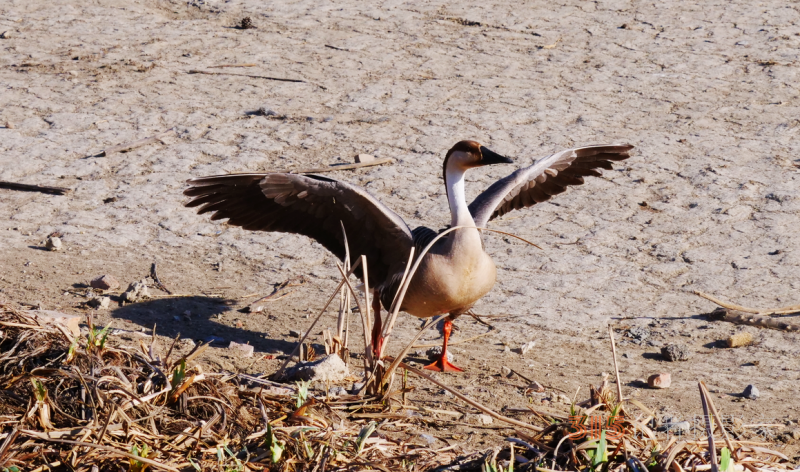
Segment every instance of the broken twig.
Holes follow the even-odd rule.
[[[742,312],[748,313],[765,315],[772,314],[788,314],[800,312],[800,304],[772,309],[759,309],[746,307],[726,302],[700,291],[694,291],[694,294],[713,302],[721,307]]]
[[[154,282],[157,287],[158,288],[163,291],[172,296],[172,292],[166,288],[166,287],[160,280],[157,274],[156,266],[158,265],[154,262],[151,267],[151,271],[150,275]]]
[[[121,144],[104,149],[97,154],[88,157],[106,157],[111,154],[118,152],[124,152],[139,147],[156,142],[170,133],[174,133],[175,129],[174,127],[150,137],[135,141]]]
[[[188,73],[191,74],[218,75],[229,75],[246,77],[277,81],[297,83],[308,83],[304,80],[296,79],[281,78],[266,76],[233,73],[223,72],[215,72],[196,70],[189,70]]]
[[[4,181],[0,181],[0,188],[12,190],[36,192],[58,195],[63,195],[72,189],[57,187],[53,187],[34,185],[17,183]]]
[[[800,331],[800,324],[792,324],[773,318],[766,316],[759,316],[735,310],[723,308],[718,308],[709,314],[709,318],[716,321],[725,321],[737,324],[749,325],[759,327],[787,331]]]

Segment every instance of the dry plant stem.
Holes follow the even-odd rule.
[[[226,64],[214,66],[209,66],[209,68],[220,68],[241,67],[255,67],[259,64],[251,63],[247,63],[243,64]]]
[[[304,335],[299,341],[292,352],[284,362],[276,373],[274,378],[280,378],[289,363],[298,352],[300,348],[307,338],[336,295],[347,280],[347,276],[333,292],[326,303]],[[348,274],[351,274],[360,264],[360,259],[353,266]]]
[[[4,181],[0,181],[0,189],[5,189],[23,191],[28,191],[44,193],[56,195],[63,195],[72,190],[67,188],[32,185]]]
[[[122,451],[116,449],[112,447],[103,445],[79,441],[62,440],[50,438],[46,435],[33,431],[21,430],[20,433],[45,441],[72,445],[81,447],[85,447],[103,450],[130,459],[136,460],[143,463],[151,465],[153,467],[174,472],[180,472],[180,470],[174,467],[146,458],[138,456]]]
[[[412,346],[422,335],[429,327],[434,326],[449,315],[445,314],[432,319],[429,319],[427,323],[422,327],[411,341],[407,345],[400,354],[395,358],[390,366],[385,372],[381,382],[386,384],[388,379],[394,379],[389,375],[393,375],[393,372],[402,361]],[[384,402],[388,398],[388,392],[391,392],[391,385],[387,385],[385,390],[387,393],[383,398]]]
[[[707,401],[710,409],[718,426],[721,431],[727,446],[732,454],[735,450],[733,444],[723,424],[719,414],[713,402],[712,398],[707,389],[704,382],[700,381],[699,384],[700,389]]]
[[[126,151],[152,143],[169,134],[175,132],[175,127],[147,138],[106,148],[96,155],[89,157],[106,157],[113,153]]]
[[[622,402],[623,401],[621,381],[619,375],[616,349],[615,344],[615,339],[613,329],[609,323],[608,330],[610,338],[613,360],[614,367],[616,379],[618,402]]]
[[[403,368],[427,380],[448,391],[458,398],[470,405],[482,411],[498,420],[511,424],[538,432],[542,431],[542,428],[503,416],[475,401],[463,395],[456,390],[436,380],[419,370],[404,363],[400,362],[399,365]]]
[[[746,307],[726,302],[700,291],[694,291],[694,294],[711,301],[718,305],[728,309],[735,310],[747,313],[758,314],[788,314],[798,312],[800,311],[800,304],[772,309],[759,309]]]
[[[395,159],[389,158],[385,158],[368,162],[340,165],[321,168],[314,168],[286,171],[269,171],[269,172],[298,174],[315,173],[323,173],[344,170],[351,170],[361,168],[393,163]]]
[[[365,354],[365,360],[368,366],[374,365],[370,347],[371,333],[368,329],[368,322],[364,311],[358,299],[357,293],[348,280],[348,276],[344,271],[342,267],[337,260],[337,267],[342,275],[343,279],[342,283],[347,285],[348,288],[352,294],[359,311],[362,321],[362,325],[364,332]],[[360,265],[362,259],[359,259],[356,265]],[[372,369],[367,367],[367,371]]]
[[[719,472],[718,468],[715,444],[713,435],[714,429],[711,423],[711,416],[709,411],[708,400],[705,392],[704,391],[702,383],[698,381],[698,383],[704,415],[706,430],[708,437],[708,449],[712,472]]]

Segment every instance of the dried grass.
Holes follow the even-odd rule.
[[[365,376],[378,380],[385,365],[391,365],[366,397],[353,395],[332,403],[307,391],[307,386],[283,384],[262,378],[228,372],[203,372],[194,362],[207,346],[201,344],[185,357],[172,356],[177,339],[168,346],[159,345],[154,336],[136,349],[116,348],[107,343],[109,328],[96,329],[89,317],[89,336],[72,339],[68,331],[52,325],[40,326],[36,318],[0,301],[0,471],[29,470],[122,471],[168,470],[269,471],[442,470],[507,472],[515,470],[592,471],[627,470],[634,472],[719,470],[715,458],[730,454],[727,471],[789,470],[788,458],[760,443],[730,436],[703,385],[699,386],[710,436],[696,440],[658,439],[651,427],[655,414],[635,399],[619,400],[622,390],[619,378],[614,392],[607,383],[590,388],[591,399],[572,404],[570,417],[533,411],[535,424],[506,417],[402,362],[404,357],[373,359],[365,367]],[[461,416],[458,412],[423,409],[407,405],[405,377],[409,372],[450,391],[461,401],[515,428],[515,437],[506,438],[509,447],[467,452],[458,444],[439,449],[394,438],[385,432],[389,426],[447,424],[428,415]],[[347,353],[345,324],[350,308],[343,287],[360,306],[369,306],[345,278],[335,291],[341,295],[339,332],[329,345]],[[404,369],[403,388],[392,392],[390,377],[394,368]],[[365,335],[370,333],[367,317],[362,320]],[[366,345],[365,360],[374,348]],[[352,273],[353,268],[342,268],[343,273]],[[419,338],[419,333],[402,352]]]

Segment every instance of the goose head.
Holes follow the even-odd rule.
[[[459,170],[463,172],[469,169],[494,164],[508,164],[514,162],[509,158],[501,155],[494,152],[477,142],[469,140],[465,140],[457,143],[447,152],[443,166],[443,169],[445,173],[450,169],[455,171]]]

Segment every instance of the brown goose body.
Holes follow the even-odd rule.
[[[438,233],[423,226],[411,231],[400,217],[363,189],[341,181],[313,175],[268,173],[264,174],[236,174],[190,179],[184,194],[193,197],[185,206],[199,207],[198,213],[213,212],[211,220],[228,219],[228,223],[248,230],[296,233],[313,238],[341,259],[346,256],[345,233],[352,264],[363,255],[367,256],[369,278],[377,299],[387,310],[391,307],[413,246],[417,255]],[[400,309],[421,319],[449,312],[454,317],[469,310],[473,304],[491,290],[496,278],[495,264],[485,251],[478,228],[483,227],[491,220],[513,210],[534,205],[566,190],[568,186],[582,184],[584,176],[600,176],[598,169],[612,169],[612,162],[627,159],[633,146],[625,144],[600,145],[569,149],[535,161],[532,165],[518,170],[493,184],[469,205],[465,202],[464,175],[469,169],[487,165],[513,162],[472,141],[461,141],[448,151],[443,166],[443,174],[451,216],[451,227],[462,227],[441,238],[421,260]],[[440,370],[458,370],[443,360]],[[445,325],[445,348],[450,329]]]

